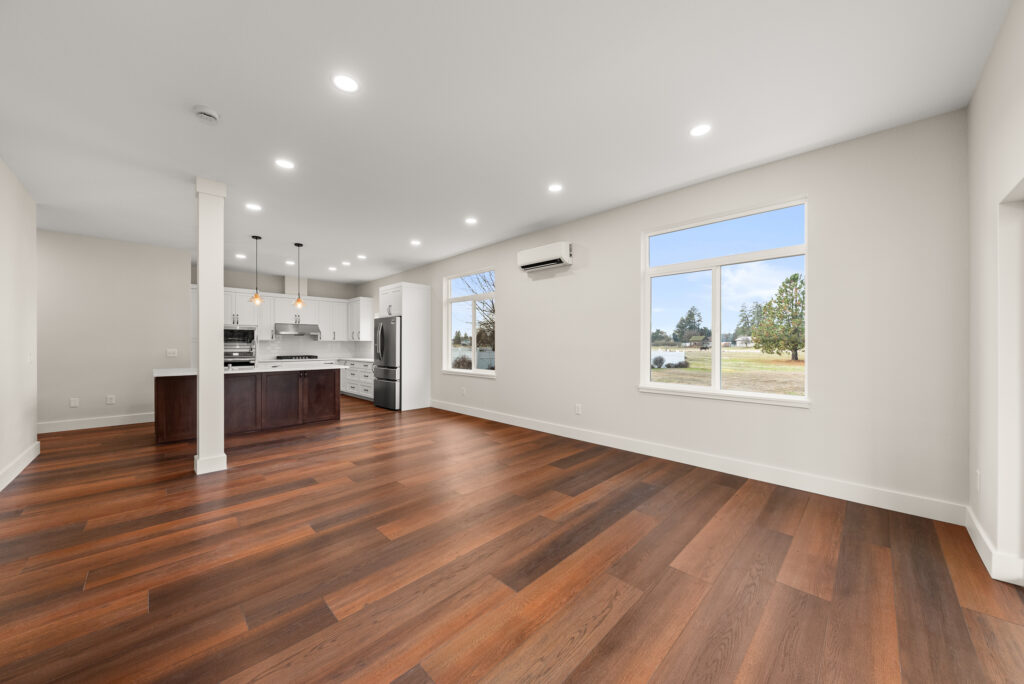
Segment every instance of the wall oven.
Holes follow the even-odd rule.
[[[224,327],[224,362],[226,366],[255,365],[256,359],[256,326],[249,326],[234,325]]]

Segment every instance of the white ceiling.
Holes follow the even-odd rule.
[[[20,0],[0,2],[0,154],[36,199],[41,228],[187,248],[194,244],[194,176],[227,183],[227,262],[231,268],[252,268],[250,233],[261,233],[261,270],[283,274],[295,240],[304,242],[304,276],[350,282],[365,281],[745,167],[961,107],[967,104],[1010,0],[733,0],[728,2],[624,0],[448,0],[444,1],[114,0]],[[222,115],[218,126],[201,125],[190,112],[195,104],[209,105]],[[330,84],[335,73],[351,73],[362,87],[352,96]],[[706,138],[690,138],[689,127],[706,120],[715,126]],[[272,164],[281,155],[298,165],[288,174]],[[565,184],[565,193],[552,197],[545,188],[554,180]],[[242,208],[250,200],[264,205],[258,216]],[[476,227],[463,224],[468,214],[480,217]],[[234,259],[237,250],[251,255],[245,263]]]

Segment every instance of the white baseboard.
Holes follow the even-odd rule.
[[[75,419],[38,422],[37,429],[38,434],[74,430],[134,424],[154,421],[154,411],[138,413]]]
[[[227,461],[226,454],[222,453],[214,455],[205,455],[201,458],[198,454],[194,456],[194,470],[197,475],[226,470],[227,468]]]
[[[433,399],[430,405],[436,408],[624,450],[701,467],[895,511],[961,525],[965,522],[965,504],[958,503],[809,473],[632,438],[443,401]]]
[[[40,453],[40,441],[35,441],[24,450],[10,463],[0,471],[0,492],[17,477]]]
[[[1024,586],[1024,558],[999,551],[978,520],[972,508],[968,506],[966,510],[966,528],[986,568],[994,579]]]

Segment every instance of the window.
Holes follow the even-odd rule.
[[[806,204],[799,203],[647,236],[646,297],[644,332],[643,375],[641,389],[717,395],[723,398],[750,398],[754,400],[803,400],[806,396]]]
[[[493,270],[445,278],[445,357],[443,363],[446,370],[466,372],[476,372],[489,375],[495,373],[495,275]]]

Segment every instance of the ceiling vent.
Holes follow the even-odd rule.
[[[200,105],[196,105],[193,109],[194,115],[201,121],[211,125],[216,124],[219,120],[219,116],[216,111],[208,107]]]

